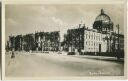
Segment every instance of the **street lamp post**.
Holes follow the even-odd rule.
[[[118,31],[117,40],[118,44],[117,42],[118,45],[117,46],[117,59],[120,59],[119,52],[120,52],[119,41],[119,25],[120,24],[116,25]]]
[[[78,52],[79,50],[79,56],[81,52],[81,45],[80,47],[81,42],[80,44],[80,39],[81,35],[80,37],[81,29],[80,31],[81,24],[79,24],[78,32],[79,40],[79,47]]]

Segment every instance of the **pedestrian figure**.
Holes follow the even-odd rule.
[[[11,59],[15,58],[14,49],[12,51]]]

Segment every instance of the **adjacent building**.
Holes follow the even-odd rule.
[[[31,33],[33,34],[20,35],[14,36],[9,36],[9,41],[7,43],[6,48],[7,50],[11,50],[14,49],[16,51],[28,51],[26,52],[35,51],[42,51],[40,52],[47,51],[59,51],[60,49],[59,50],[60,40],[60,36],[59,31],[55,31],[53,32],[36,32],[35,34]]]

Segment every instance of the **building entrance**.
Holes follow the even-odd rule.
[[[99,44],[99,52],[101,52],[101,44]]]

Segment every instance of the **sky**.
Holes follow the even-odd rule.
[[[123,33],[124,33],[124,8],[123,4],[69,4],[41,4],[43,5],[35,4],[29,4],[31,5],[25,4],[20,5],[16,4],[9,4],[5,6],[5,33],[6,39],[4,40],[8,40],[8,36],[12,34],[12,35],[16,35],[23,34],[33,33],[36,31],[46,31],[50,32],[51,31],[60,31],[61,33],[61,37],[63,37],[63,34],[67,32],[65,31],[68,29],[77,28],[79,23],[85,23],[85,26],[91,29],[96,17],[100,14],[100,10],[103,9],[104,9],[105,14],[106,14],[110,17],[114,24],[114,30],[117,23],[118,24],[120,25],[120,32]]]

